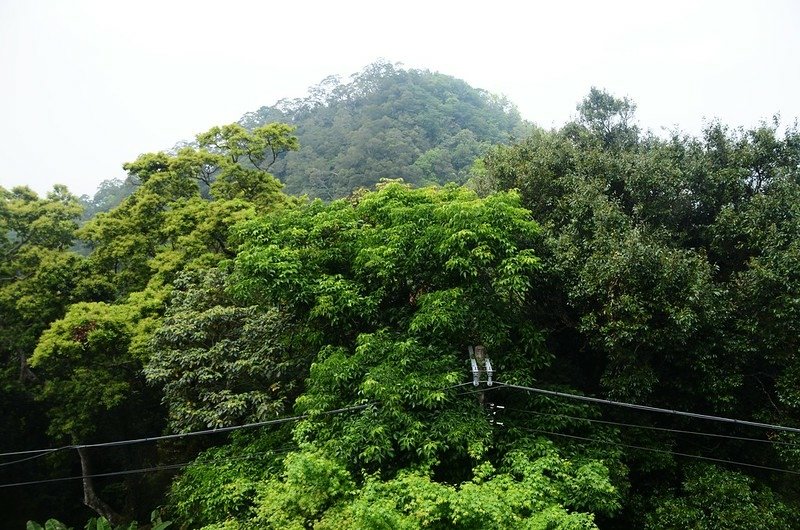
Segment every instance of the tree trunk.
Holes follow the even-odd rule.
[[[123,518],[100,498],[95,492],[91,475],[91,467],[87,449],[78,447],[77,450],[80,458],[83,478],[84,499],[83,503],[101,516],[106,518],[112,526],[117,526],[123,524]]]
[[[36,381],[37,379],[35,375],[30,368],[29,364],[28,364],[26,355],[22,352],[20,355],[20,361],[19,382],[24,383],[28,381]]]

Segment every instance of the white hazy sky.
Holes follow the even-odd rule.
[[[307,88],[330,74],[348,75],[379,58],[453,75],[481,88],[507,95],[528,119],[545,127],[561,125],[573,115],[576,104],[594,84],[637,101],[640,124],[655,131],[676,126],[696,134],[704,120],[717,117],[727,124],[750,126],[779,112],[787,123],[800,116],[800,3],[796,1],[557,1],[336,1],[218,1],[0,0],[0,186],[28,185],[41,193],[62,182],[77,194],[92,194],[102,180],[124,176],[121,165],[144,152],[166,149],[215,125],[236,121],[244,113],[287,97],[303,97]]]

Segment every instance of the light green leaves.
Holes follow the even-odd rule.
[[[413,190],[398,182],[385,182],[377,192],[367,193],[352,202],[338,201],[326,206],[318,202],[238,226],[237,236],[242,242],[232,282],[236,293],[249,303],[279,306],[305,327],[297,332],[322,349],[311,369],[306,391],[296,403],[301,411],[321,411],[353,403],[376,402],[378,406],[361,414],[317,422],[311,419],[298,428],[297,439],[321,444],[346,461],[376,466],[408,460],[427,466],[486,445],[487,429],[483,418],[454,410],[452,385],[461,381],[466,344],[484,343],[500,361],[506,356],[509,369],[545,365],[548,358],[535,341],[523,340],[524,310],[531,277],[536,274],[538,260],[527,247],[539,229],[511,192],[480,199],[473,192],[457,187]]]
[[[140,364],[127,353],[134,331],[131,321],[136,311],[129,306],[114,306],[101,303],[80,303],[71,306],[64,318],[57,321],[43,333],[30,361],[32,367],[40,372],[44,381],[38,398],[48,402],[51,421],[49,431],[53,436],[70,439],[84,440],[100,428],[101,418],[127,401],[137,380]]]
[[[512,466],[498,470],[486,462],[475,468],[470,478],[459,485],[450,485],[437,482],[428,474],[416,471],[405,471],[390,479],[382,479],[380,475],[369,476],[358,487],[343,466],[317,453],[307,451],[292,454],[286,459],[283,480],[271,480],[264,483],[252,523],[261,528],[303,528],[312,523],[319,529],[355,528],[360,529],[386,528],[526,529],[541,528],[588,529],[596,528],[591,510],[612,513],[619,508],[618,496],[600,465],[588,478],[585,468],[574,469],[551,449],[545,456],[533,458],[522,453],[509,454]],[[585,500],[579,509],[567,508],[563,503],[573,496]]]

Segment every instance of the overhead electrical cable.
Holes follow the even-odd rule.
[[[92,474],[83,476],[75,475],[77,476],[64,477],[12,483],[0,484],[0,489],[14,487],[42,484],[62,482],[74,480],[81,480],[85,478],[99,478],[160,471],[175,469],[179,469],[190,464],[192,462],[184,462],[184,463],[150,467],[112,472]]]
[[[504,410],[513,412],[528,413],[540,416],[553,417],[558,417],[614,426],[627,427],[666,432],[727,439],[742,441],[794,446],[800,446],[800,443],[777,440],[730,435],[687,430],[676,429],[646,425],[620,422],[575,416],[558,413],[549,413],[537,411],[505,407]]]
[[[594,403],[611,405],[638,410],[661,413],[698,419],[729,423],[744,426],[753,427],[800,434],[800,428],[777,425],[751,421],[697,413],[662,408],[616,401],[568,393],[537,388],[519,385],[496,382],[496,384],[503,387],[531,392],[540,394],[567,398]]]
[[[46,454],[65,450],[121,446],[148,442],[183,438],[193,436],[223,433],[248,428],[254,428],[263,426],[281,424],[319,416],[330,415],[365,409],[375,404],[373,403],[365,404],[309,414],[292,416],[239,425],[165,435],[87,444],[76,444],[53,448],[0,453],[1,457],[35,453]],[[27,461],[35,457],[29,457],[15,461],[0,463],[1,466]]]
[[[87,478],[101,478],[170,470],[183,468],[191,464],[197,464],[196,460],[176,464],[172,464],[142,468],[101,473],[97,473],[86,475],[81,475],[12,483],[0,484],[0,489],[21,486],[80,480]],[[243,460],[247,460],[255,457],[285,453],[297,449],[297,447],[290,447],[276,450],[250,454],[237,457],[220,458],[215,461],[220,462],[226,462]],[[200,466],[206,462],[201,462]]]
[[[373,402],[359,405],[324,411],[250,423],[246,424],[164,435],[87,444],[75,444],[52,448],[14,451],[0,453],[0,457],[27,455],[37,455],[13,461],[0,463],[0,467],[6,466],[27,461],[60,451],[77,449],[111,447],[182,438],[194,436],[223,433],[248,428],[254,428],[263,426],[281,424],[320,416],[333,415],[348,412],[361,410],[377,404]],[[450,390],[473,384],[469,382],[465,382],[446,387],[441,390]]]
[[[478,394],[488,392],[501,388],[496,386],[490,386],[492,387],[484,388],[482,387],[478,389],[474,390],[470,390],[457,393],[456,396],[462,396],[467,395]],[[472,381],[466,384],[472,385]]]
[[[35,455],[20,459],[11,461],[5,462],[0,463],[0,467],[2,467],[24,462],[40,458],[61,450],[61,448],[56,448],[50,450],[38,452]]]
[[[800,475],[800,471],[796,471],[737,461],[678,452],[667,450],[628,444],[612,441],[554,432],[540,429],[526,428],[520,427],[520,429],[527,431],[579,440],[588,442],[619,446],[626,448],[679,456],[684,457],[735,465],[791,474]]]

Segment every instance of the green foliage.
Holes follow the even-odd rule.
[[[298,139],[292,135],[294,128],[282,123],[272,123],[249,130],[238,124],[233,124],[214,127],[208,131],[197,136],[198,144],[203,148],[209,148],[212,152],[221,154],[233,163],[240,163],[246,159],[256,169],[265,170],[277,160],[278,156],[286,152],[298,150],[299,146]]]
[[[243,521],[250,517],[261,484],[270,477],[280,472],[282,468],[282,458],[292,446],[288,445],[290,436],[288,428],[267,433],[257,432],[234,436],[231,443],[204,451],[173,483],[168,499],[170,511],[183,526],[193,528],[217,524],[237,518]]]
[[[578,107],[577,121],[478,156],[523,127],[509,103],[444,76],[377,63],[344,84],[328,78],[305,98],[262,109],[236,124],[213,128],[172,153],[149,153],[126,165],[128,181],[107,183],[87,205],[94,217],[79,230],[80,202],[60,186],[42,199],[26,188],[0,189],[0,337],[2,429],[8,448],[44,446],[43,426],[58,442],[137,437],[169,428],[183,431],[269,419],[295,411],[306,419],[234,435],[93,453],[102,470],[141,467],[199,456],[172,484],[167,510],[185,528],[593,528],[597,526],[667,528],[796,528],[798,488],[790,479],[763,469],[753,476],[708,465],[686,465],[673,451],[795,470],[800,461],[796,445],[766,445],[758,452],[743,440],[693,438],[668,428],[698,430],[697,424],[667,418],[655,432],[593,421],[644,423],[643,415],[496,388],[467,391],[467,345],[484,344],[501,379],[680,409],[793,425],[800,424],[800,276],[800,131],[773,123],[738,131],[711,122],[700,137],[657,138],[636,128],[633,103],[594,88]],[[126,509],[124,518],[147,517],[142,505],[158,503],[160,477],[98,482],[98,492]],[[386,177],[403,177],[416,185],[469,179],[474,191],[456,187],[412,189],[401,182],[383,179],[373,193],[361,190],[328,204],[286,197],[269,169],[286,178],[291,189],[331,199]],[[38,461],[21,474],[44,470],[67,474],[67,454]],[[86,258],[71,251],[76,233],[86,242]],[[701,429],[731,435],[733,426],[709,423]],[[88,521],[88,529],[112,528],[103,518]],[[796,436],[768,434],[771,441],[797,442]],[[4,507],[34,500],[4,496]],[[71,489],[40,500],[72,496]],[[155,513],[152,528],[167,528]],[[52,519],[43,528],[66,528]],[[662,452],[626,450],[638,445]]]
[[[152,278],[161,283],[169,283],[180,269],[214,266],[221,257],[233,257],[228,244],[228,229],[237,222],[286,204],[286,200],[280,191],[281,185],[266,169],[276,157],[288,150],[297,149],[297,139],[291,134],[292,128],[283,124],[268,124],[249,132],[237,124],[214,128],[198,136],[199,148],[185,147],[172,154],[162,152],[142,154],[136,161],[124,165],[131,178],[142,184],[116,208],[106,213],[100,213],[81,228],[79,234],[91,250],[90,259],[94,268],[110,277],[119,296],[144,289]]]
[[[19,187],[10,191],[0,188],[0,359],[4,364],[12,359],[18,363],[21,357],[27,357],[40,333],[49,322],[61,316],[69,302],[93,294],[91,285],[85,283],[86,271],[79,256],[68,251],[74,240],[81,209],[77,199],[62,186],[57,186],[43,199],[27,188]]]
[[[26,530],[70,530],[67,526],[60,522],[54,519],[50,519],[46,521],[44,526],[32,521],[28,521],[26,525]]]
[[[143,369],[149,383],[163,387],[164,403],[168,406],[170,426],[175,430],[184,431],[266,420],[284,412],[287,399],[293,395],[301,355],[285,350],[279,339],[287,332],[288,324],[275,309],[263,313],[252,307],[237,306],[225,292],[226,275],[219,269],[208,269],[195,274],[184,273],[176,280],[171,303],[162,324],[152,336],[150,360]]]
[[[470,192],[458,188],[413,190],[393,182],[378,191],[361,197],[355,204],[339,201],[328,206],[317,203],[241,226],[238,236],[245,244],[237,259],[236,289],[243,296],[283,305],[306,316],[315,323],[342,336],[353,330],[369,330],[391,322],[420,334],[443,327],[451,340],[457,335],[484,339],[490,347],[503,345],[508,339],[488,318],[523,300],[530,285],[530,276],[538,261],[526,247],[537,232],[536,226],[519,207],[514,194],[501,194],[482,200]],[[432,315],[440,306],[443,310],[438,321],[432,320]]]
[[[459,188],[413,190],[398,183],[389,183],[350,202],[316,203],[241,225],[236,236],[242,241],[232,285],[239,296],[269,308],[277,305],[302,326],[296,332],[320,350],[295,409],[313,416],[296,426],[292,436],[305,448],[283,460],[283,473],[253,481],[253,473],[228,475],[192,469],[173,491],[173,504],[193,524],[212,524],[208,528],[247,526],[262,528],[337,528],[414,527],[501,528],[594,528],[593,513],[612,514],[620,509],[619,495],[606,466],[591,458],[574,465],[545,442],[526,437],[535,450],[500,451],[501,472],[484,459],[494,443],[489,425],[475,400],[458,398],[452,385],[463,379],[465,345],[483,342],[509,377],[523,379],[549,362],[535,331],[525,324],[524,310],[539,260],[527,249],[539,232],[512,192],[483,198]],[[364,410],[332,416],[318,414],[353,403],[373,403]],[[478,466],[472,475],[462,471],[470,463]],[[441,480],[464,483],[456,488]],[[200,511],[202,519],[189,519]]]
[[[583,357],[596,357],[605,370],[601,380],[611,395],[627,399],[669,400],[673,406],[711,401],[716,409],[728,411],[747,384],[740,375],[756,353],[751,342],[776,333],[761,333],[771,325],[752,318],[763,306],[776,304],[775,292],[753,304],[755,284],[756,261],[763,249],[775,248],[765,240],[750,243],[748,233],[770,234],[764,222],[760,228],[748,227],[761,203],[781,200],[768,208],[784,235],[779,248],[788,248],[789,234],[797,234],[790,195],[797,186],[792,165],[797,156],[797,133],[790,130],[782,141],[767,127],[736,135],[713,123],[706,132],[706,144],[676,136],[668,141],[631,136],[632,103],[594,90],[581,106],[582,124],[572,124],[557,132],[538,132],[517,146],[497,149],[487,159],[487,170],[498,186],[519,188],[525,203],[545,228],[540,255],[543,261],[542,299],[559,302],[545,307],[553,328],[566,323],[577,335],[571,342],[587,342],[590,348]],[[792,294],[783,299],[786,310],[790,311]],[[790,276],[784,276],[782,285],[793,284]],[[775,211],[787,212],[778,221]]]
[[[283,101],[244,116],[241,123],[250,129],[271,121],[289,122],[296,127],[301,149],[278,158],[272,169],[285,184],[289,193],[303,193],[326,200],[342,197],[359,188],[370,188],[382,178],[401,178],[416,185],[443,184],[449,182],[465,183],[472,163],[485,153],[492,144],[508,141],[513,135],[522,135],[526,127],[517,110],[508,100],[471,87],[464,82],[438,73],[402,69],[388,62],[376,62],[344,83],[335,77],[329,77],[310,90],[307,98]]]
[[[82,227],[79,235],[91,249],[90,262],[97,272],[106,276],[115,288],[115,294],[121,296],[144,289],[152,274],[150,262],[168,241],[163,231],[168,213],[173,205],[192,196],[190,188],[171,186],[169,175],[159,175],[151,178],[132,195],[125,199],[119,207],[107,213],[99,214]]]
[[[342,348],[324,351],[312,368],[307,391],[298,401],[299,410],[311,413],[332,408],[338,403],[359,402],[377,402],[376,406],[361,413],[330,419],[309,420],[298,426],[295,436],[304,441],[315,440],[341,459],[364,467],[387,470],[410,465],[434,466],[442,459],[453,458],[457,455],[477,457],[484,453],[489,442],[489,432],[480,412],[474,404],[454,399],[453,385],[463,378],[459,368],[463,365],[456,352],[442,352],[436,348],[414,339],[401,340],[397,335],[387,333],[361,334],[352,355]]]
[[[268,206],[274,203],[281,186],[279,182],[265,171],[285,152],[298,150],[299,146],[297,138],[292,135],[294,128],[282,123],[271,123],[254,128],[251,132],[237,123],[214,128],[197,136],[197,141],[201,149],[196,152],[187,147],[178,153],[195,158],[197,162],[191,161],[185,165],[192,169],[198,167],[203,169],[204,183],[211,187],[212,194],[219,199],[248,199],[258,206]]]
[[[68,192],[67,187],[57,184],[45,199],[41,199],[27,187],[16,187],[10,191],[0,188],[0,256],[0,260],[5,263],[13,259],[27,248],[38,247],[64,250],[72,244],[77,226],[77,220],[81,213],[81,207],[76,197]]]
[[[204,270],[234,255],[228,240],[229,228],[236,223],[290,203],[280,191],[281,184],[265,170],[284,151],[298,148],[290,126],[272,123],[249,132],[237,125],[215,128],[198,138],[198,147],[184,147],[173,153],[148,153],[123,167],[130,173],[125,185],[109,183],[96,208],[102,210],[77,231],[89,259],[65,252],[75,235],[81,206],[60,186],[44,201],[22,187],[2,194],[0,251],[4,260],[0,272],[14,276],[0,279],[0,309],[17,313],[0,325],[0,339],[6,336],[15,344],[22,380],[39,378],[32,392],[45,409],[51,437],[78,442],[158,432],[164,422],[158,406],[160,391],[144,384],[143,367],[152,352],[151,337],[158,330],[175,280],[180,272]],[[176,425],[217,424],[252,415],[264,417],[281,409],[289,383],[270,378],[272,389],[260,395],[252,385],[265,381],[254,370],[232,362],[216,366],[241,374],[203,394],[221,410],[176,419]],[[269,334],[263,327],[275,330],[274,320],[262,319],[254,313],[228,315],[223,308],[200,324],[212,327],[251,319],[244,334],[251,345]],[[142,481],[128,480],[109,489],[130,501],[142,497]],[[142,461],[153,457],[144,451],[127,451],[120,461],[142,467]],[[117,192],[135,183],[138,187],[119,203]],[[245,399],[240,384],[257,392]],[[226,352],[243,362],[240,350]],[[24,330],[26,340],[11,335]],[[13,395],[3,401],[22,400]],[[244,348],[251,356],[256,350]]]
[[[70,250],[74,240],[81,209],[77,199],[62,186],[57,186],[43,198],[24,186],[9,190],[0,187],[0,410],[0,433],[4,450],[46,446],[48,441],[44,433],[47,424],[44,405],[34,400],[30,388],[42,375],[30,367],[28,360],[36,345],[40,334],[54,321],[62,317],[70,304],[81,300],[103,298],[103,288],[92,281],[91,272],[83,258]],[[0,498],[0,509],[6,514],[4,519],[9,526],[22,527],[43,498],[51,510],[46,514],[54,514],[63,503],[60,497],[31,495],[21,490],[7,490]],[[51,471],[51,467],[41,460],[23,466],[5,467],[1,471],[4,483],[34,480]]]
[[[115,526],[109,523],[107,519],[103,517],[89,519],[84,530],[136,530],[140,527],[137,522]],[[33,521],[28,521],[26,525],[26,530],[72,530],[71,528],[57,520],[53,519],[46,520],[44,527]],[[158,511],[151,512],[151,523],[145,527],[150,530],[165,530],[173,524],[169,521],[163,521]]]
[[[654,529],[678,529],[691,528],[701,530],[719,530],[733,528],[748,528],[756,530],[789,529],[800,528],[794,509],[785,504],[770,490],[756,483],[754,479],[738,472],[722,470],[711,465],[695,465],[687,467],[686,476],[679,490],[659,500],[657,507],[649,516],[646,527]]]
[[[129,350],[134,332],[135,307],[97,303],[79,303],[72,305],[64,318],[57,321],[43,333],[30,361],[32,367],[40,372],[44,380],[38,397],[49,402],[50,434],[56,437],[82,441],[92,436],[109,416],[135,395],[143,382],[139,372],[142,360],[131,356]],[[94,398],[86,399],[90,394]]]
[[[376,192],[364,194],[355,202],[316,203],[242,225],[237,236],[244,242],[236,261],[234,288],[240,297],[269,306],[277,305],[306,327],[300,330],[321,351],[311,369],[307,392],[298,401],[299,411],[318,412],[353,403],[380,401],[380,407],[356,416],[306,422],[297,432],[298,438],[329,445],[329,451],[347,461],[372,466],[402,467],[411,461],[433,466],[445,455],[480,455],[486,449],[486,423],[477,415],[453,409],[453,385],[463,378],[463,356],[468,344],[484,343],[509,375],[545,366],[550,358],[540,349],[537,331],[524,321],[525,299],[539,262],[527,248],[538,231],[512,192],[482,199],[462,188],[412,190],[400,183],[387,183]]]
[[[264,482],[254,511],[253,526],[261,528],[306,528],[311,523],[318,529],[351,528],[461,528],[465,529],[546,528],[596,528],[593,516],[582,509],[613,513],[619,506],[617,492],[609,482],[602,466],[574,468],[550,448],[539,458],[519,452],[509,453],[502,469],[497,471],[487,462],[475,468],[471,478],[457,487],[434,481],[429,475],[415,471],[407,471],[388,481],[377,475],[370,476],[358,487],[344,466],[318,453],[306,451],[291,454],[286,458],[283,476]],[[564,502],[573,503],[575,498],[585,498],[583,505],[574,511],[564,507]]]
[[[346,469],[336,462],[320,454],[310,453],[289,453],[284,462],[285,470],[280,480],[268,481],[262,486],[262,494],[259,498],[255,513],[257,521],[265,527],[272,528],[304,528],[306,521],[315,521],[328,509],[354,489],[354,483]]]
[[[579,120],[555,131],[538,131],[518,145],[496,148],[486,159],[478,184],[501,189],[516,188],[543,230],[534,247],[541,260],[541,274],[534,278],[535,297],[530,318],[544,326],[558,366],[548,377],[591,392],[602,392],[614,398],[680,409],[711,412],[793,425],[798,422],[797,364],[798,308],[797,271],[800,201],[800,132],[790,126],[781,137],[777,122],[734,132],[717,123],[709,124],[700,139],[674,135],[666,140],[640,133],[633,123],[634,104],[594,89],[579,107]],[[666,436],[660,442],[670,449],[738,460],[746,453],[752,461],[775,467],[797,466],[796,451],[753,451],[735,444],[692,444],[676,436]],[[681,463],[638,454],[628,461],[637,470],[633,490],[663,483],[663,472],[680,472]],[[624,435],[634,444],[653,446],[656,441],[632,430]],[[785,486],[778,488],[796,499],[796,489]],[[686,519],[669,527],[696,527]],[[703,494],[692,498],[702,505]]]
[[[40,380],[34,390],[37,400],[47,408],[50,436],[75,442],[112,437],[123,438],[157,430],[164,423],[157,404],[161,396],[158,390],[144,384],[143,366],[151,354],[151,336],[158,329],[175,279],[181,271],[205,270],[234,255],[228,242],[228,232],[231,225],[290,202],[280,193],[281,184],[265,170],[285,150],[298,148],[290,126],[274,123],[249,132],[236,125],[213,129],[198,138],[200,147],[184,147],[173,153],[149,153],[124,166],[129,173],[128,183],[138,183],[136,190],[115,207],[93,217],[77,232],[89,252],[88,260],[62,253],[78,226],[66,219],[80,215],[76,200],[58,188],[37,220],[36,231],[24,232],[22,223],[9,224],[14,239],[0,247],[12,254],[36,242],[39,261],[37,273],[31,276],[40,292],[55,284],[67,291],[49,308],[48,299],[34,292],[13,302],[25,315],[36,313],[53,314],[44,324],[64,315],[39,336],[44,326],[32,329],[31,343],[23,354],[26,358],[38,343],[30,362]],[[252,414],[265,416],[280,409],[284,394],[276,395],[275,389],[292,386],[282,380],[269,393],[270,399],[251,399],[255,411],[246,410],[238,385],[253,386],[245,380],[254,371],[240,366],[242,378],[205,393],[220,410],[202,418],[188,417],[175,419],[184,428],[201,422],[215,425]],[[139,495],[135,481],[129,481],[119,489],[131,500]],[[15,192],[25,202],[38,207],[35,196],[22,189]],[[141,467],[141,460],[148,458],[143,451],[124,455]],[[14,212],[20,200],[4,201],[4,211]],[[207,323],[212,327],[231,320],[221,309],[218,321]],[[259,319],[252,313],[232,317],[237,321]],[[244,330],[250,342],[254,341],[255,325]],[[46,228],[52,240],[41,240]],[[60,252],[50,259],[43,252]],[[0,304],[6,295],[0,290]]]
[[[80,200],[84,208],[83,219],[87,221],[97,214],[103,212],[107,212],[118,206],[124,199],[135,191],[136,186],[132,178],[122,179],[115,178],[101,182],[91,199],[87,196],[81,196]]]
[[[592,137],[600,140],[604,147],[630,147],[636,143],[638,135],[638,128],[632,123],[637,105],[627,98],[618,99],[606,91],[592,87],[588,95],[577,107],[579,114],[579,123],[585,126],[591,133]]]

